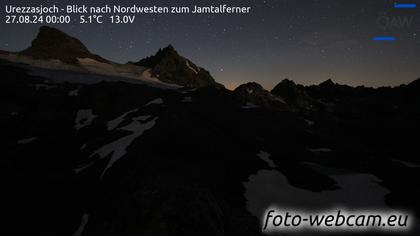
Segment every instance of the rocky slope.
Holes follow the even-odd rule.
[[[272,94],[282,98],[286,101],[285,102],[296,109],[311,109],[315,106],[315,102],[307,93],[304,87],[300,85],[296,85],[293,81],[286,79],[282,81],[273,88],[271,92]]]
[[[215,81],[207,70],[204,69],[197,66],[189,60],[179,55],[173,46],[169,45],[168,47],[161,49],[153,56],[141,60],[138,62],[132,64],[145,67],[152,68],[152,75],[164,82],[172,83],[190,88],[205,87],[210,86],[220,88],[224,88],[224,86],[215,82]]]

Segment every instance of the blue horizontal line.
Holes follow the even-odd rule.
[[[395,37],[387,36],[382,36],[378,37],[374,37],[373,40],[376,41],[395,41],[396,39]]]
[[[417,4],[401,4],[395,3],[394,6],[395,8],[402,9],[412,9],[417,7]]]

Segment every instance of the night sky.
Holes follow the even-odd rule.
[[[233,88],[244,82],[255,81],[270,89],[282,79],[287,78],[306,85],[318,83],[330,78],[339,83],[354,85],[381,86],[396,85],[410,82],[420,77],[420,9],[393,9],[394,1],[386,0],[261,0],[192,1],[179,0],[95,1],[89,1],[70,1],[75,4],[100,5],[111,4],[128,5],[137,4],[142,6],[153,5],[205,5],[222,3],[232,5],[252,7],[251,13],[243,15],[137,15],[135,24],[119,25],[82,25],[78,24],[62,25],[52,25],[79,39],[93,52],[116,62],[137,61],[156,52],[158,48],[171,44],[183,55],[202,67],[208,69],[216,80],[224,84],[229,88]],[[70,2],[31,0],[2,0],[2,18],[0,38],[0,49],[11,51],[19,51],[29,46],[31,41],[35,37],[40,25],[4,25],[4,4],[35,6],[39,4],[55,3],[62,7]],[[386,20],[395,17],[414,17],[410,27],[401,27],[397,24],[387,25]],[[394,36],[398,40],[389,42],[378,42],[371,39],[376,36]],[[415,3],[419,4],[419,0],[409,0],[400,3]]]

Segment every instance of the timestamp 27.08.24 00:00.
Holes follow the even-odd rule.
[[[133,15],[113,15],[109,16],[97,15],[81,15],[77,17],[73,17],[69,15],[40,15],[42,16],[34,15],[5,15],[5,23],[8,24],[67,24],[71,23],[90,24],[101,24],[105,23],[120,24],[133,24],[137,16]]]

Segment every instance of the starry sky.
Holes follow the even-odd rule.
[[[330,78],[339,83],[352,85],[381,86],[392,86],[410,82],[420,77],[420,9],[393,9],[394,1],[390,0],[215,0],[179,0],[175,1],[165,0],[112,0],[104,1],[92,0],[78,1],[20,0],[19,5],[33,6],[55,4],[62,7],[70,3],[77,4],[98,5],[111,4],[128,5],[137,4],[142,6],[157,5],[163,6],[184,5],[188,6],[199,5],[205,6],[223,4],[252,7],[250,14],[232,15],[216,15],[212,14],[194,15],[138,15],[134,24],[119,25],[109,24],[86,24],[52,25],[79,39],[93,52],[111,60],[122,63],[129,61],[135,61],[155,53],[158,49],[172,43],[180,54],[190,59],[196,64],[209,70],[215,79],[231,89],[245,82],[256,81],[269,90],[283,79],[288,78],[305,85],[316,84]],[[7,3],[16,5],[16,1],[2,0],[2,17],[0,39],[0,49],[11,51],[19,51],[29,46],[31,41],[35,37],[40,25],[12,25],[4,23],[4,7]],[[396,40],[387,42],[373,41],[374,36],[394,36]],[[420,0],[407,0],[399,3],[420,3]],[[401,19],[409,20],[411,24],[400,24]]]

